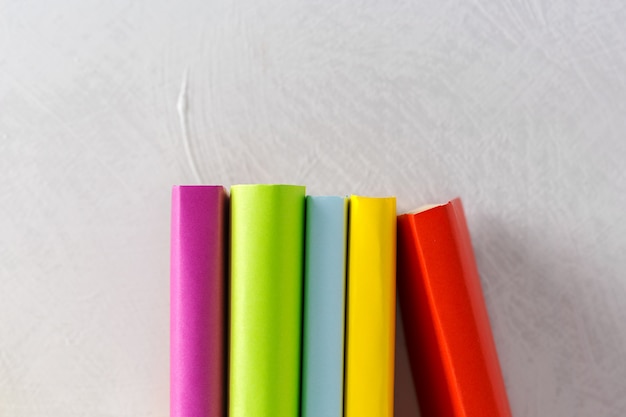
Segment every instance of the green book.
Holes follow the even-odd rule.
[[[305,187],[290,185],[235,185],[231,189],[231,265],[229,417],[297,417],[299,413],[301,350],[302,287],[305,202]]]

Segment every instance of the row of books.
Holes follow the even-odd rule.
[[[307,196],[302,185],[232,185],[229,196],[222,186],[174,186],[172,194],[171,257],[170,396],[172,417],[297,417],[393,417],[396,285],[403,317],[411,366],[422,416],[511,416],[460,199],[397,216],[395,198]]]

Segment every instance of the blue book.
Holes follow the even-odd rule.
[[[306,205],[304,303],[302,405],[302,417],[342,417],[343,411],[344,349],[346,264],[348,205],[348,199],[343,197],[329,196],[307,196]]]

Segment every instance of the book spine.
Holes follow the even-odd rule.
[[[170,416],[175,417],[215,417],[223,415],[225,407],[225,301],[225,244],[227,220],[227,196],[222,186],[174,186],[172,193],[171,241],[170,320]]]
[[[230,372],[229,415],[233,417],[296,417],[299,413],[301,350],[301,318],[304,230],[305,188],[301,186],[283,185],[239,185],[231,187],[231,285]]]
[[[422,415],[443,415],[459,417],[477,417],[482,416],[507,417],[511,415],[485,305],[461,201],[457,200],[420,212],[398,216],[398,280],[401,308],[412,370]]]
[[[347,296],[347,322],[345,392],[345,417],[393,417],[394,384],[395,312],[396,209],[396,198],[373,198],[352,196],[350,201]]]
[[[348,199],[343,197],[324,196],[320,197],[307,196],[306,203],[305,261],[303,340],[302,417],[341,417],[343,413],[344,337],[346,258]]]

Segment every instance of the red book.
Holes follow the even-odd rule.
[[[422,416],[474,417],[511,417],[510,409],[487,313],[461,200],[455,199],[449,203],[398,216],[398,244],[397,285],[413,377]]]

